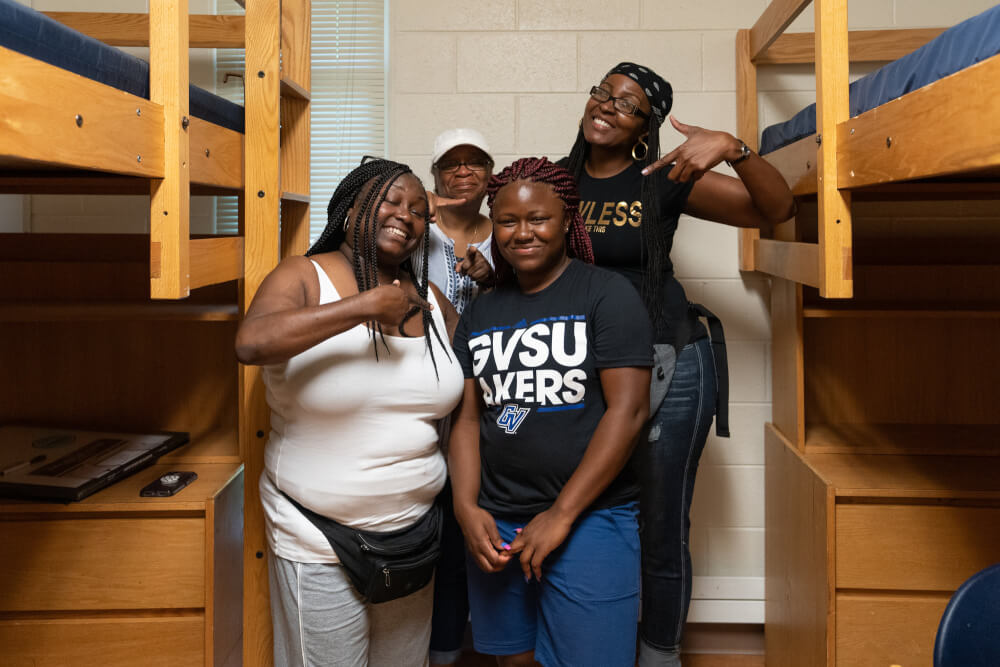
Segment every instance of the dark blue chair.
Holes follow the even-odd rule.
[[[962,584],[951,598],[940,621],[934,648],[934,667],[1000,667],[1000,564],[996,564],[977,573]]]

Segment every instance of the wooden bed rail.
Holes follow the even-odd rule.
[[[738,128],[741,135],[755,149],[758,135],[757,67],[764,65],[815,63],[817,88],[815,149],[805,145],[804,139],[794,151],[796,178],[808,178],[810,183],[788,183],[798,191],[804,185],[818,197],[818,245],[760,239],[758,230],[740,230],[740,270],[757,270],[819,288],[820,294],[828,298],[849,298],[853,295],[851,213],[851,189],[902,178],[898,173],[902,146],[899,141],[913,124],[901,118],[890,119],[891,103],[877,113],[870,112],[853,119],[849,116],[848,63],[893,61],[926,44],[944,31],[938,28],[920,29],[847,31],[847,0],[815,0],[815,33],[782,34],[788,26],[805,8],[811,0],[774,0],[751,29],[739,31],[736,42]],[[925,160],[923,140],[903,143],[908,151],[905,163],[913,166],[909,179],[947,174],[948,164]],[[961,91],[950,91],[957,84],[941,81],[934,90],[916,92],[920,95],[958,95]],[[987,149],[978,146],[984,166],[994,162]],[[887,136],[886,126],[894,128],[895,139]],[[937,172],[931,174],[927,165],[934,164]],[[947,141],[962,141],[952,136]]]
[[[148,14],[135,13],[79,12],[42,12],[48,16],[71,28],[111,46],[149,46],[150,23]],[[245,21],[242,15],[189,15],[189,43],[191,48],[244,48]]]

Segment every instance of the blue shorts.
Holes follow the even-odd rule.
[[[577,521],[565,542],[543,561],[541,582],[526,583],[518,560],[512,560],[501,573],[483,573],[470,557],[467,568],[474,647],[478,652],[493,655],[510,655],[534,651],[536,661],[547,667],[632,667],[635,662],[636,636],[639,608],[640,554],[637,518],[637,503],[590,512]],[[511,543],[520,524],[498,518],[497,525],[502,539]]]

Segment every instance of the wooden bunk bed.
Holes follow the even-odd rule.
[[[0,364],[6,377],[0,388],[0,423],[36,423],[122,431],[176,430],[190,433],[190,444],[162,458],[158,464],[73,505],[0,499],[0,583],[0,663],[42,665],[269,665],[271,658],[264,533],[256,485],[269,418],[257,369],[238,366],[232,348],[237,323],[263,278],[284,255],[304,252],[308,242],[311,8],[309,0],[246,0],[244,16],[189,16],[187,0],[149,0],[149,14],[53,12],[48,17],[111,46],[150,46],[147,99],[0,44],[0,192],[26,194],[147,194],[150,203],[149,234],[0,234]],[[236,128],[199,117],[189,105],[188,54],[191,47],[245,48],[245,105]],[[192,236],[189,228],[191,195],[237,195],[240,209],[238,235]],[[194,470],[200,478],[173,498],[140,498],[137,490],[168,470]]]
[[[772,275],[773,418],[766,429],[766,663],[771,667],[930,665],[936,627],[950,595],[969,575],[1000,559],[1000,436],[997,336],[1000,332],[1000,235],[995,224],[1000,196],[1000,55],[995,55],[870,110],[853,114],[849,106],[848,63],[894,61],[939,37],[943,30],[847,31],[847,0],[815,0],[815,34],[782,34],[810,0],[773,0],[752,28],[738,32],[736,47],[740,134],[750,143],[758,140],[757,67],[815,62],[817,96],[814,133],[764,156],[782,172],[800,204],[797,218],[777,227],[771,239],[742,232],[740,267]],[[918,206],[952,212],[938,224],[903,219]]]

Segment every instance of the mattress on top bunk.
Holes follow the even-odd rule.
[[[0,45],[50,64],[143,98],[149,98],[149,63],[76,31],[30,8],[11,0],[0,0]],[[242,133],[244,129],[244,113],[242,107],[193,85],[189,89],[189,109],[192,116]]]
[[[1000,53],[1000,4],[976,16],[954,26],[920,48],[850,84],[850,116],[854,117],[908,93]],[[816,105],[812,104],[784,123],[773,125],[765,129],[761,137],[760,153],[765,154],[816,133]]]

